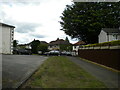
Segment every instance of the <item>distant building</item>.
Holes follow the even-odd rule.
[[[15,27],[7,24],[1,23],[0,24],[0,53],[7,54],[12,54],[13,50],[13,46],[14,34],[14,29]]]
[[[16,47],[19,49],[32,49],[31,44],[29,43],[27,44],[20,44]]]
[[[69,41],[68,41],[61,39],[57,38],[57,40],[53,41],[51,41],[48,45],[48,50],[60,50],[60,45],[70,45]]]
[[[84,41],[79,41],[74,44],[73,45],[73,51],[75,55],[78,55],[78,51],[79,47],[86,44]]]
[[[118,28],[102,28],[102,29],[98,37],[99,39],[99,43],[112,41],[115,40],[120,40],[120,29]]]

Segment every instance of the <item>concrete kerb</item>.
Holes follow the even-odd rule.
[[[39,69],[43,63],[41,65],[37,67],[35,71],[33,72],[27,77],[18,85],[16,86],[16,90],[20,90],[21,87],[33,76]],[[45,61],[45,60],[44,59],[44,61]]]
[[[106,66],[92,61],[79,57],[77,57],[84,61],[94,64],[107,69],[113,72],[115,72],[120,73],[120,71]]]
[[[39,70],[39,67],[32,73],[23,81],[16,87],[16,90],[18,90],[30,79],[33,75],[34,74]]]

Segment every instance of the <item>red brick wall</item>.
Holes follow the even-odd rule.
[[[109,67],[119,70],[120,70],[120,49],[86,49],[82,50],[84,49],[79,49],[78,53],[81,58],[84,58],[91,61],[96,62],[100,64],[102,64]]]

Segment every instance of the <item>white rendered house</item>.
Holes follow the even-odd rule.
[[[74,44],[73,45],[73,49],[74,55],[78,55],[78,51],[80,47],[81,46],[87,44],[83,41],[79,41]]]
[[[4,54],[12,54],[13,50],[13,46],[14,34],[14,28],[16,27],[2,23],[0,23],[0,55],[1,53]]]
[[[99,43],[112,41],[115,40],[120,40],[120,29],[118,28],[102,28],[102,29],[98,37],[99,39]]]

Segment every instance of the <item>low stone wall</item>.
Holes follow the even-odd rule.
[[[82,58],[95,62],[101,64],[115,69],[120,70],[120,49],[79,49],[78,51],[78,55]]]

